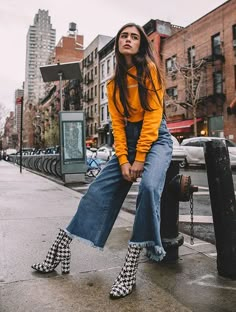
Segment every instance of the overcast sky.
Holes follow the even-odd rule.
[[[134,22],[138,24],[143,25],[151,19],[159,19],[171,22],[173,24],[181,26],[186,26],[217,7],[227,1],[217,0],[142,0],[89,0],[85,1],[75,0],[64,1],[52,0],[0,0],[0,37],[1,41],[0,56],[1,63],[0,74],[0,102],[9,110],[14,110],[14,95],[15,89],[22,88],[22,84],[25,78],[26,35],[30,25],[33,25],[33,20],[35,15],[39,9],[48,10],[51,17],[52,26],[56,29],[56,44],[62,36],[67,34],[69,23],[74,21],[77,25],[79,35],[84,35],[85,48],[98,34],[106,35],[114,37],[121,26],[128,22]]]

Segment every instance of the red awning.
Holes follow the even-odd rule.
[[[189,132],[191,131],[191,127],[194,123],[194,120],[192,119],[190,120],[184,120],[179,122],[167,123],[167,127],[170,131],[172,133],[176,133]],[[201,121],[203,119],[201,118],[197,118],[197,122]]]

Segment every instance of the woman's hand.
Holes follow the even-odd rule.
[[[144,162],[137,161],[133,161],[135,162],[131,165],[130,163],[126,163],[122,165],[121,164],[121,169],[122,175],[124,179],[130,182],[135,182],[137,179],[138,178],[142,176],[142,174],[144,166]]]
[[[122,165],[121,164],[121,169],[122,175],[124,179],[130,182],[132,182],[130,174],[131,165],[130,163],[126,163]]]
[[[141,177],[142,175],[142,174],[144,167],[144,162],[136,161],[135,160],[130,169],[130,173],[131,181],[134,182],[138,179],[137,178]]]

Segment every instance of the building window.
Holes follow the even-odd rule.
[[[178,92],[177,87],[171,87],[173,88],[168,88],[166,91],[167,95],[172,99],[177,100],[178,98]]]
[[[191,46],[193,47],[188,48],[188,64],[193,64],[194,66],[195,62],[195,46]]]
[[[215,94],[219,94],[223,93],[223,81],[222,72],[218,71],[220,72],[215,72],[213,75],[214,91]]]
[[[97,85],[95,85],[94,90],[94,94],[96,98],[97,95]]]
[[[114,54],[113,59],[113,71],[115,69],[116,63],[116,58]]]
[[[91,124],[90,127],[90,134],[92,137],[93,133],[93,124]]]
[[[101,67],[101,79],[104,79],[104,64],[102,64]]]
[[[233,41],[233,48],[236,49],[236,24],[232,26]]]
[[[94,70],[95,70],[95,76],[97,76],[97,65]]]
[[[101,88],[101,99],[104,99],[104,85],[102,85]]]
[[[110,72],[110,60],[107,60],[107,74],[111,73]]]
[[[172,56],[172,57],[167,59],[166,62],[166,72],[168,73],[172,72],[176,72],[176,55]]]
[[[221,48],[220,33],[217,34],[213,36],[212,37],[212,54],[215,55],[219,55],[223,54],[221,52]]]
[[[234,65],[234,77],[235,89],[236,91],[236,65]]]
[[[97,58],[97,54],[98,50],[96,47],[95,52],[95,60]]]
[[[104,107],[101,107],[101,121],[105,120],[104,119]]]
[[[233,40],[236,40],[236,24],[232,26]]]

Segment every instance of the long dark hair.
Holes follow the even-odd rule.
[[[154,86],[149,67],[148,68],[148,63],[152,62],[156,66],[157,72],[157,79],[161,87],[162,85],[162,78],[157,64],[148,38],[145,33],[142,27],[134,23],[128,23],[121,28],[118,32],[115,39],[115,47],[116,65],[114,77],[114,90],[113,97],[114,103],[118,111],[119,111],[116,101],[116,92],[118,87],[120,95],[120,100],[123,106],[124,110],[124,117],[130,117],[129,110],[132,109],[128,101],[128,92],[126,80],[126,76],[128,75],[134,78],[138,83],[138,88],[141,105],[144,110],[152,111],[153,110],[147,100],[147,88],[145,83],[148,78],[151,82],[153,87],[152,91],[155,92],[160,103],[162,106],[161,100],[158,95],[157,91]],[[133,63],[137,70],[137,77],[128,72],[128,69],[126,63],[125,58],[119,51],[119,38],[122,31],[127,27],[136,27],[139,32],[140,36],[140,47],[138,53],[132,56]]]

